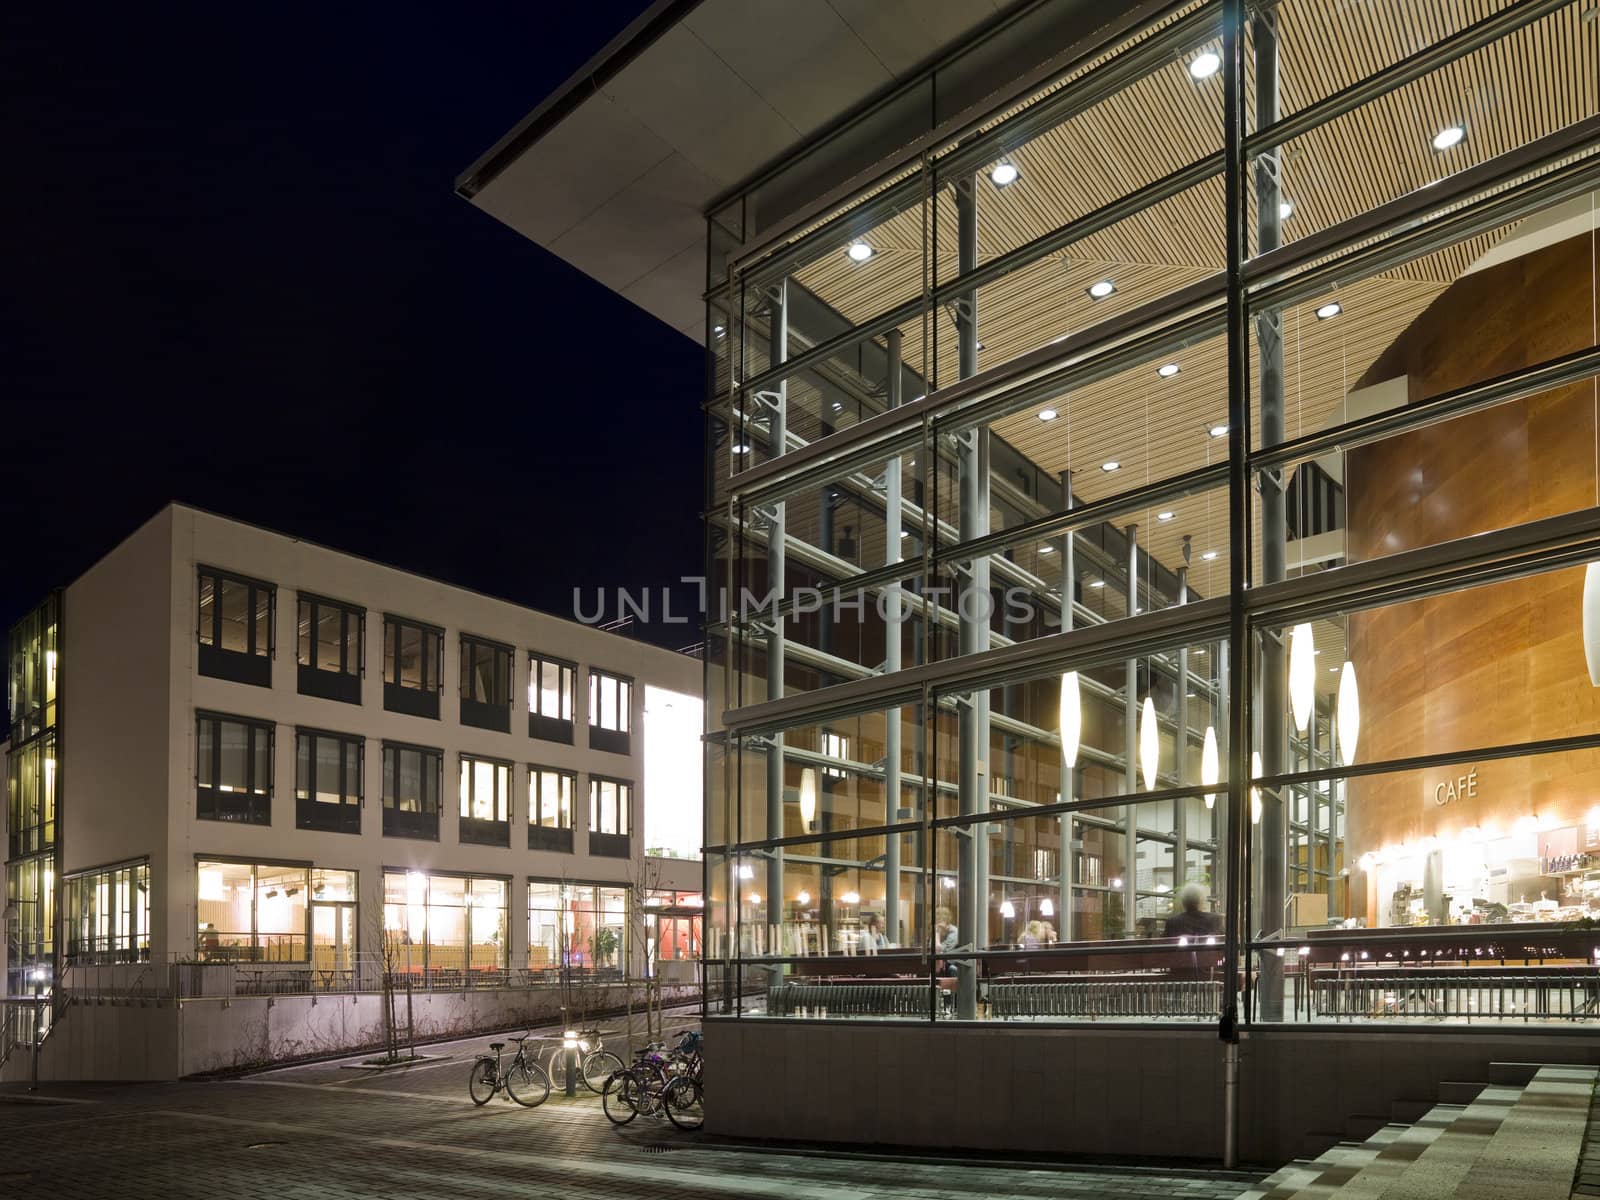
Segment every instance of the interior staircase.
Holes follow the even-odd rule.
[[[1490,1064],[1488,1083],[1441,1083],[1440,1103],[1390,1115],[1408,1121],[1366,1122],[1377,1127],[1362,1141],[1342,1141],[1310,1160],[1294,1160],[1238,1196],[1238,1200],[1514,1200],[1560,1200],[1596,1194],[1585,1180],[1593,1178],[1599,1129],[1591,1129],[1591,1111],[1596,1105],[1597,1067],[1500,1063]]]

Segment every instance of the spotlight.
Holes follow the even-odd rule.
[[[1327,320],[1342,314],[1342,305],[1336,301],[1323,304],[1316,309],[1315,315],[1318,320]]]
[[[1167,363],[1158,368],[1157,375],[1162,378],[1170,378],[1175,376],[1180,373],[1181,367],[1176,363]]]
[[[1448,150],[1459,144],[1466,137],[1466,129],[1462,126],[1455,123],[1439,131],[1433,138],[1431,143],[1434,150],[1441,152]]]
[[[1019,170],[1013,163],[1003,160],[995,165],[990,172],[991,181],[997,187],[1005,187],[1016,181],[1020,174]]]
[[[1213,51],[1207,50],[1195,56],[1188,64],[1188,70],[1192,78],[1196,80],[1202,80],[1215,75],[1221,66],[1220,56]]]
[[[847,250],[848,257],[854,262],[861,263],[873,257],[875,250],[867,243],[859,240],[850,244]]]
[[[1108,279],[1103,279],[1087,287],[1087,293],[1093,298],[1098,300],[1107,297],[1117,291],[1114,283]]]

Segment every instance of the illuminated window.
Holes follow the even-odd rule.
[[[509,845],[509,817],[511,777],[511,764],[463,754],[460,758],[459,791],[460,795],[460,839],[463,843]]]
[[[589,674],[588,710],[589,714],[590,746],[595,749],[625,754],[631,752],[630,734],[632,723],[633,682],[629,679],[592,668]]]
[[[65,878],[62,898],[66,959],[74,963],[108,963],[148,961],[150,920],[148,862],[139,862]]]
[[[437,749],[386,742],[383,747],[383,832],[385,836],[408,837],[438,840],[443,754]]]
[[[633,785],[629,782],[601,777],[590,777],[590,795],[589,848],[591,854],[613,857],[627,857],[629,853],[628,837],[631,820],[630,814]]]
[[[197,862],[197,956],[206,961],[303,962],[308,961],[310,868],[302,864],[253,863],[202,859]]]
[[[384,871],[384,915],[385,957],[393,959],[398,970],[437,983],[454,984],[502,970],[508,965],[507,911],[510,881],[502,877],[452,875],[437,873]]]
[[[570,744],[573,739],[573,698],[576,668],[573,664],[537,654],[530,654],[528,696],[529,736]]]
[[[849,741],[845,736],[825,731],[821,738],[821,750],[825,756],[842,761],[848,761],[850,752]],[[828,777],[842,779],[847,778],[847,773],[844,769],[835,767],[823,767],[823,774]]]

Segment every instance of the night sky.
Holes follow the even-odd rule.
[[[0,22],[4,46],[3,330],[5,407],[4,562],[0,620],[7,628],[51,587],[68,583],[171,498],[565,615],[573,587],[661,585],[701,570],[701,354],[694,344],[452,194],[455,176],[643,10],[646,0],[588,0],[583,4],[366,6],[14,5]],[[692,625],[640,630],[669,647],[699,640]]]

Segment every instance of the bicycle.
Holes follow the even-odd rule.
[[[625,1065],[618,1055],[604,1050],[603,1031],[596,1029],[578,1030],[579,1081],[591,1092],[599,1094],[603,1091],[606,1081]],[[566,1060],[564,1047],[557,1043],[546,1057],[545,1068],[553,1087],[564,1092],[566,1084]]]
[[[606,1083],[602,1096],[602,1106],[609,1120],[620,1127],[641,1114],[649,1116],[664,1115],[677,1127],[687,1130],[698,1129],[704,1122],[702,1067],[699,1033],[689,1032],[672,1052],[662,1054],[663,1043],[653,1043],[636,1052],[634,1065],[613,1073]]]
[[[511,1063],[502,1069],[501,1058],[505,1042],[490,1042],[493,1055],[482,1055],[475,1060],[468,1082],[469,1095],[476,1106],[483,1106],[502,1088],[512,1100],[524,1107],[536,1107],[549,1097],[551,1083],[548,1075],[527,1050],[529,1034],[509,1039],[517,1044],[517,1051]]]

